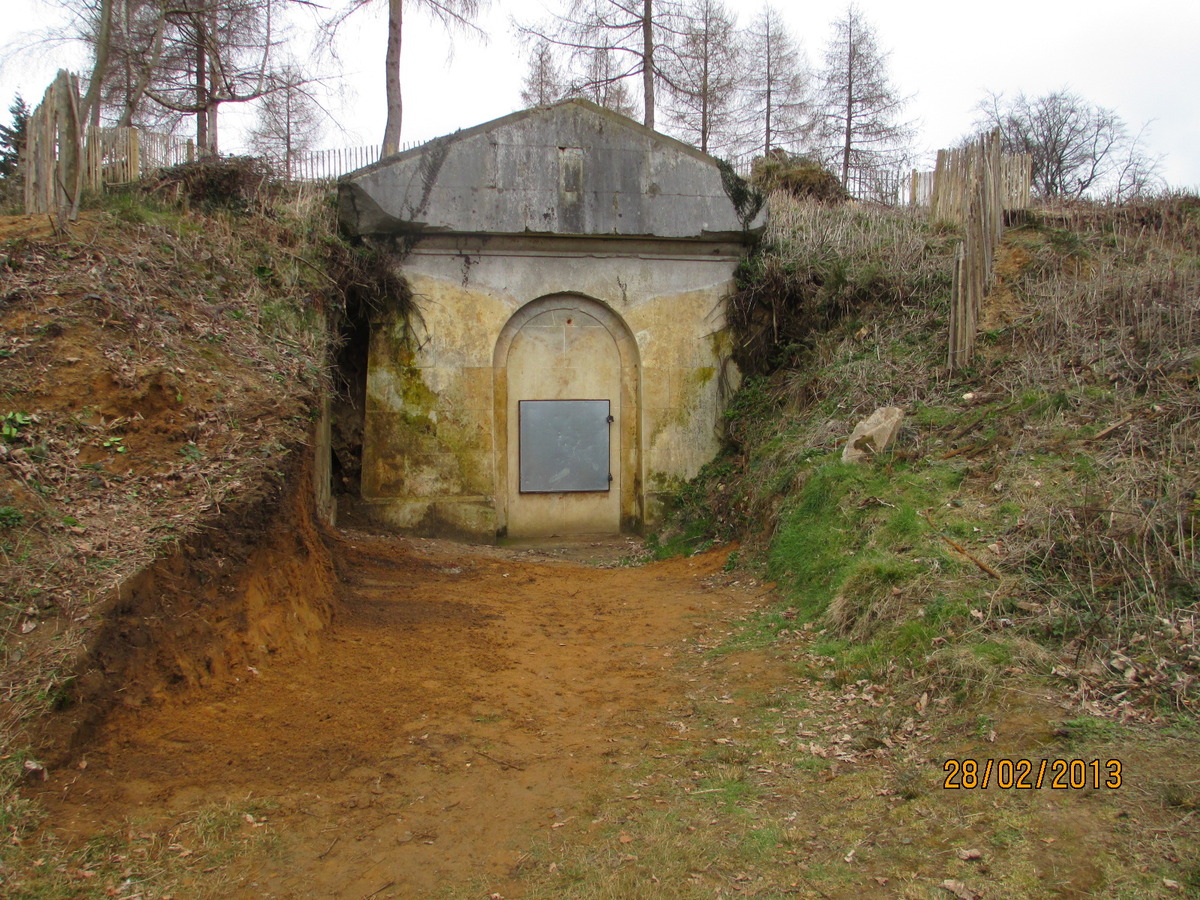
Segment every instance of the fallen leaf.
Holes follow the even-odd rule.
[[[982,853],[977,849],[959,849],[956,851],[959,859],[966,861],[982,859]]]
[[[626,832],[622,832],[619,836],[620,843],[625,844],[631,843],[634,839],[631,835]]]
[[[1173,891],[1182,891],[1183,885],[1180,883],[1171,879],[1163,878],[1163,885],[1167,888]]]
[[[980,900],[982,894],[973,890],[961,882],[949,879],[941,883],[940,887],[951,893],[960,900]]]

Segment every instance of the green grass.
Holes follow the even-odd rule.
[[[0,823],[7,838],[0,847],[0,894],[18,900],[87,900],[138,895],[148,897],[183,896],[201,898],[228,896],[225,876],[219,871],[251,854],[272,854],[275,839],[263,816],[268,811],[256,803],[222,803],[202,807],[168,827],[130,822],[72,847],[48,835],[38,835],[36,811],[7,788]]]

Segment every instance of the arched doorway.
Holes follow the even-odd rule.
[[[512,537],[617,533],[640,520],[638,457],[638,370],[636,342],[619,316],[600,302],[573,294],[558,294],[532,301],[514,314],[499,336],[494,359],[496,410],[497,516],[500,533]]]

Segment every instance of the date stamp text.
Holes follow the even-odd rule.
[[[946,776],[942,788],[954,790],[963,789],[967,790],[991,788],[1025,790],[1048,788],[1057,790],[1116,789],[1122,786],[1122,763],[1115,759],[984,759],[978,760],[949,758],[942,766]]]

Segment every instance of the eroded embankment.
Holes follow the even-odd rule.
[[[115,707],[135,708],[160,699],[174,691],[207,687],[228,679],[232,671],[257,664],[280,652],[311,647],[314,635],[331,622],[335,579],[331,558],[316,522],[311,454],[301,447],[290,468],[251,484],[207,524],[120,585],[93,614],[98,621],[77,660],[59,712],[46,720],[39,743],[51,764],[62,764],[86,751],[96,730]]]

